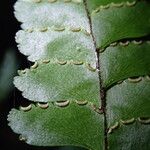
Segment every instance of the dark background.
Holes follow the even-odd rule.
[[[26,67],[29,67],[30,63],[30,62],[27,61],[26,57],[21,54],[17,49],[17,45],[15,41],[15,36],[16,32],[20,29],[20,24],[15,18],[13,13],[14,9],[13,6],[16,1],[17,0],[1,0],[0,3],[0,65],[3,60],[6,53],[7,53],[8,49],[12,49],[14,52],[16,56],[16,60],[19,66],[15,69],[22,69]],[[24,103],[24,100],[19,91],[13,87],[11,91],[4,99],[0,101],[0,150],[14,149],[29,150],[42,150],[51,149],[53,148],[38,147],[30,146],[18,140],[18,135],[12,132],[12,130],[8,127],[7,116],[12,107],[17,107],[22,103]],[[17,72],[17,71],[18,70],[14,71]],[[10,63],[12,62],[7,62]],[[16,72],[15,75],[17,74]],[[59,148],[54,148],[57,149]]]

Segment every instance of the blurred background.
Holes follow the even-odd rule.
[[[28,62],[26,57],[20,53],[17,49],[17,45],[15,41],[15,36],[16,32],[20,29],[20,24],[15,18],[13,12],[13,6],[16,1],[17,0],[1,0],[0,9],[0,62],[0,150],[8,150],[9,148],[13,149],[30,150],[52,150],[56,149],[71,150],[80,149],[78,148],[69,147],[61,148],[56,147],[54,148],[42,147],[38,147],[30,146],[18,140],[18,135],[12,132],[12,130],[8,127],[7,116],[12,107],[16,107],[16,108],[21,104],[26,102],[26,100],[22,97],[20,92],[16,89],[15,88],[13,84],[13,77],[17,75],[17,70],[19,69],[23,69],[30,66],[30,62]]]

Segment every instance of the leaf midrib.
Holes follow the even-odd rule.
[[[101,51],[101,48],[97,48],[97,45],[95,37],[93,31],[93,27],[91,18],[90,13],[88,9],[87,2],[87,0],[83,0],[83,1],[87,15],[88,20],[90,28],[90,32],[92,37],[94,47],[96,55],[96,67],[98,71],[99,83],[99,87],[100,91],[99,91],[101,106],[100,105],[99,109],[102,110],[104,119],[104,125],[103,123],[104,127],[104,150],[108,150],[108,144],[107,129],[107,124],[106,109],[106,91],[104,87],[103,86],[103,82],[101,72],[101,66],[100,61],[101,57],[100,54],[102,53],[98,53]]]

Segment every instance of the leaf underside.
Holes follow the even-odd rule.
[[[15,6],[15,16],[22,24],[22,30],[17,33],[16,38],[20,52],[27,56],[30,61],[36,63],[28,69],[18,71],[19,75],[14,78],[14,85],[21,91],[24,97],[36,103],[19,109],[12,109],[8,117],[9,124],[15,133],[20,134],[20,139],[31,145],[44,146],[78,146],[94,150],[110,149],[111,150],[119,150],[150,149],[149,138],[150,140],[150,111],[149,107],[150,103],[150,64],[149,60],[150,52],[150,42],[144,38],[150,34],[150,3],[145,0],[138,1],[128,0],[84,0],[18,0]],[[102,107],[106,109],[105,114],[102,114]],[[103,98],[103,94],[106,94],[106,99]],[[104,99],[108,105],[103,104]]]
[[[51,103],[50,103],[48,108],[46,109],[42,109],[39,107],[32,106],[32,110],[29,111],[25,113],[22,112],[14,109],[11,111],[10,124],[15,132],[21,134],[22,138],[24,137],[27,141],[25,141],[29,144],[41,146],[48,146],[50,145],[55,146],[72,145],[77,146],[81,146],[86,148],[93,149],[93,147],[98,150],[99,146],[102,146],[103,142],[102,140],[101,140],[100,144],[98,139],[102,139],[101,134],[102,135],[103,133],[103,126],[102,121],[104,120],[99,118],[99,114],[93,111],[91,106],[90,105],[80,106],[74,102],[73,101],[65,108],[61,108]],[[17,124],[16,126],[16,122],[18,122]],[[91,141],[91,143],[88,142]],[[85,143],[83,144],[80,143]]]

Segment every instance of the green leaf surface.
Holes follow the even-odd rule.
[[[59,0],[52,2],[47,1],[49,0],[43,0],[40,2],[39,3],[33,0],[19,0],[15,5],[15,15],[18,20],[23,23],[22,26],[23,29],[35,29],[52,28],[56,26],[57,27],[73,28],[77,28],[79,27],[88,31],[90,31],[89,25],[88,22],[88,18],[86,17],[86,13],[85,8],[83,4],[82,0],[76,0],[68,3],[63,0]]]
[[[125,125],[121,124],[119,128],[115,130],[114,131],[113,133],[109,135],[109,149],[116,150],[146,150],[150,149],[150,126],[148,125],[142,124],[138,121],[137,121],[132,124],[128,125]]]
[[[97,105],[99,102],[99,90],[98,75],[97,71],[90,71],[87,64],[79,65],[72,64],[68,62],[68,63],[64,65],[58,64],[61,62],[57,61],[53,63],[52,62],[47,64],[41,63],[38,67],[34,69],[31,66],[31,69],[25,69],[26,73],[21,75],[22,76],[15,77],[14,83],[17,88],[22,91],[23,91],[23,96],[28,99],[33,101],[46,102],[51,101],[72,100],[86,100],[91,102],[95,102]]]
[[[21,134],[21,140],[24,140],[23,139],[29,144],[41,146],[60,146],[71,145],[84,147],[89,149],[96,150],[102,149],[103,142],[103,117],[98,115],[97,113],[93,111],[92,107],[88,104],[84,106],[80,106],[74,102],[70,102],[72,103],[70,105],[63,108],[56,106],[53,105],[55,104],[49,103],[49,107],[46,109],[39,108],[32,105],[32,109],[29,111],[25,112],[14,109],[10,112],[8,119],[10,122],[9,126],[10,125],[11,127],[16,133]]]
[[[91,12],[100,6],[108,5],[112,5],[112,3],[115,4],[120,4],[124,2],[133,2],[136,0],[87,0],[89,11]]]
[[[111,86],[119,81],[124,80],[130,77],[147,75],[148,74],[150,73],[150,44],[146,42],[138,44],[132,42],[125,46],[121,45],[127,43],[121,43],[116,46],[111,46],[107,48],[106,49],[100,56],[101,57],[100,62],[102,69],[102,73],[101,71],[102,77],[102,78],[104,81],[104,86],[107,87]]]
[[[29,56],[28,59],[32,61],[48,59],[57,59],[81,61],[89,62],[94,64],[95,63],[95,59],[94,46],[92,42],[91,43],[92,39],[90,35],[84,31],[77,32],[67,31],[54,31],[48,30],[44,32],[36,31],[31,33],[24,31],[20,31],[17,33],[16,40],[19,44],[18,46],[21,53],[25,54],[25,55]]]
[[[97,43],[97,47],[104,47],[115,41],[117,41],[121,39],[131,38],[135,38],[148,35],[150,32],[150,7],[150,3],[149,3],[145,1],[141,1],[143,2],[138,2],[134,5],[132,6],[128,6],[127,2],[126,4],[125,2],[123,6],[119,7],[114,6],[110,5],[110,7],[106,9],[100,7],[95,10],[91,15],[92,22],[94,35]]]
[[[123,119],[123,120],[127,120],[132,118],[145,117],[149,117],[150,115],[150,107],[149,109],[150,103],[150,80],[148,76],[146,77],[141,77],[136,79],[132,79],[126,80],[123,82],[115,86],[108,90],[107,95],[107,116],[108,124],[111,125],[115,123],[115,121]]]
[[[36,62],[30,69],[19,71],[19,76],[15,77],[14,82],[15,86],[22,92],[24,97],[32,101],[39,102],[50,102],[47,104],[37,104],[38,106],[21,107],[21,110],[12,109],[9,115],[8,120],[11,127],[15,133],[21,134],[21,140],[25,140],[28,144],[40,146],[80,146],[88,149],[99,150],[110,148],[110,150],[127,150],[132,150],[140,148],[145,150],[150,145],[146,143],[150,139],[149,128],[149,119],[141,120],[141,117],[150,117],[149,100],[150,95],[149,86],[150,62],[149,64],[150,48],[149,43],[146,36],[150,34],[150,3],[145,0],[141,1],[125,0],[68,0],[19,0],[15,5],[15,14],[17,18],[22,24],[23,30],[19,31],[16,38],[20,52],[26,55],[30,61]],[[134,41],[138,39],[137,38],[145,41]],[[81,105],[88,103],[85,107]],[[130,128],[125,127],[130,124]],[[117,83],[123,80],[125,80],[121,83]],[[45,107],[49,104],[49,108]],[[65,104],[66,107],[61,107]],[[100,114],[104,111],[103,115]]]
[[[108,90],[107,95],[107,123],[109,128],[108,129],[108,141],[109,149],[116,150],[120,150],[120,148],[123,150],[129,149],[130,150],[138,150],[136,149],[148,150],[150,147],[149,141],[150,139],[150,125],[149,127],[150,119],[149,120],[150,112],[150,108],[149,110],[150,102],[150,80],[149,76],[145,77],[142,77],[126,80],[124,82],[117,85]]]

